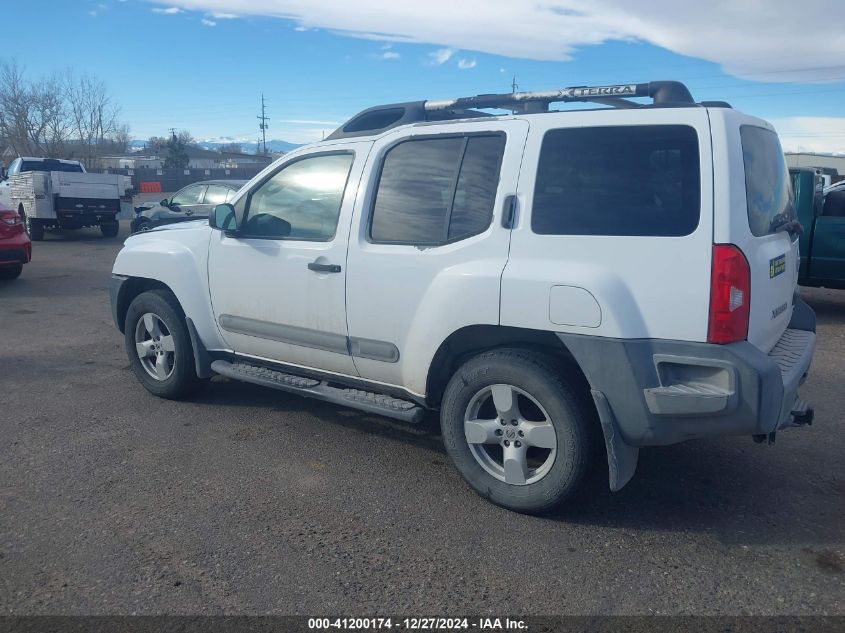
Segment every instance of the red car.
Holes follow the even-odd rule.
[[[13,211],[0,207],[0,279],[15,279],[21,274],[23,265],[31,260],[31,242],[25,231],[23,222],[18,214]]]

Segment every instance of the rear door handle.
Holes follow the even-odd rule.
[[[341,266],[334,264],[323,264],[315,262],[312,262],[307,265],[308,269],[316,272],[329,273],[341,273]]]
[[[503,207],[502,222],[502,226],[507,229],[513,229],[516,222],[517,198],[515,194],[506,195]]]

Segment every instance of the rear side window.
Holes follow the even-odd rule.
[[[740,133],[743,152],[748,220],[751,232],[756,236],[764,236],[775,232],[781,225],[796,219],[791,182],[781,146],[776,134],[768,129],[751,126],[741,126]]]
[[[209,185],[206,191],[204,199],[204,204],[220,204],[226,201],[227,195],[231,190],[227,187],[219,185]]]
[[[505,140],[504,135],[482,135],[477,136],[433,138],[405,141],[390,149],[384,160],[373,210],[370,237],[375,242],[411,244],[440,244],[482,233],[491,223]]]
[[[204,185],[192,185],[181,190],[172,198],[171,203],[175,205],[190,205],[199,204],[203,192],[206,186]]]
[[[18,172],[47,172],[51,171],[77,173],[83,173],[82,165],[78,163],[66,163],[56,160],[47,159],[42,161],[22,161]]]
[[[657,236],[685,236],[695,231],[700,217],[700,160],[697,134],[692,127],[677,125],[573,128],[549,131],[543,139],[534,194],[531,226],[534,233],[554,235]]]

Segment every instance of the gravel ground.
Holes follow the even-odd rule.
[[[608,492],[605,473],[597,471],[576,501],[552,517],[527,517],[496,508],[474,494],[451,467],[434,426],[414,430],[387,420],[253,386],[216,379],[202,396],[181,404],[154,398],[141,387],[128,367],[121,336],[111,323],[107,293],[110,268],[121,241],[102,239],[97,230],[47,234],[21,278],[0,288],[0,614],[439,614],[845,614],[845,476],[841,437],[845,407],[845,292],[809,289],[802,292],[819,317],[819,342],[812,374],[801,394],[816,406],[816,425],[781,433],[773,446],[753,444],[750,438],[727,438],[641,451],[637,477],[619,493]]]

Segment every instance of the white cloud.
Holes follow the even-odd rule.
[[[581,47],[614,40],[652,43],[677,53],[719,63],[729,73],[760,81],[824,81],[845,79],[845,64],[836,64],[845,58],[845,39],[842,35],[842,22],[831,17],[841,14],[841,0],[718,0],[709,3],[672,0],[549,0],[538,2],[503,0],[429,0],[425,2],[397,2],[393,0],[360,0],[350,3],[327,0],[169,0],[169,4],[192,10],[283,18],[361,38],[427,44],[526,59],[566,61]]]
[[[458,68],[464,70],[473,68],[477,65],[477,61],[474,59],[465,59],[461,58],[463,59],[459,59],[457,64]]]
[[[428,54],[428,63],[431,65],[441,65],[448,61],[454,54],[457,50],[450,48],[441,48]]]
[[[236,19],[240,16],[230,13],[218,12],[211,12],[211,17],[219,20],[230,19]]]
[[[200,21],[202,25],[208,27],[213,27],[217,25],[217,22],[214,21],[206,18],[204,18]]]
[[[845,153],[845,117],[786,117],[767,119],[775,126],[785,151],[795,152],[795,151],[829,153]]]
[[[383,60],[396,60],[400,59],[401,55],[397,52],[388,50],[382,53],[379,58]]]
[[[155,13],[173,15],[184,12],[182,9],[174,6],[164,8],[158,8],[158,7],[151,9]]]

